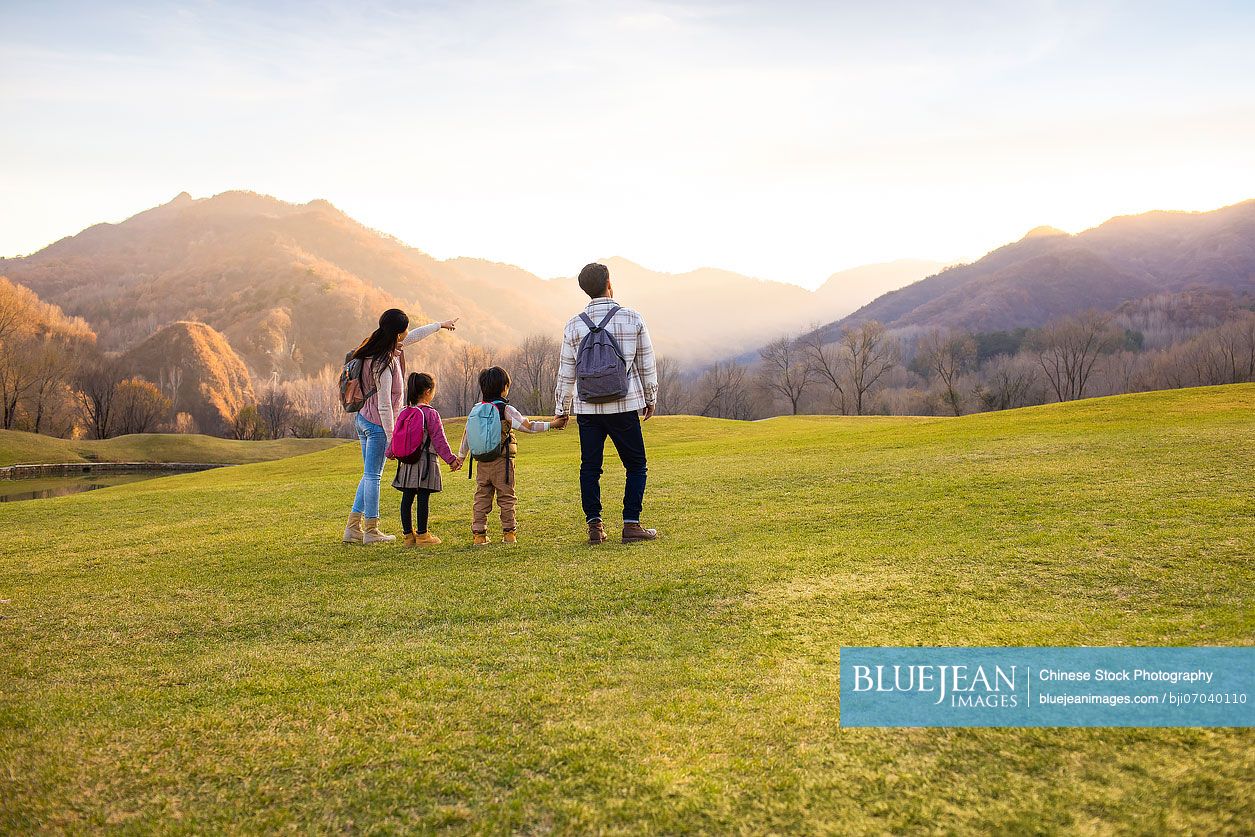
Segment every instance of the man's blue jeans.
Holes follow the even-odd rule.
[[[359,412],[354,420],[362,451],[363,463],[363,475],[358,486],[352,510],[370,519],[378,518],[380,513],[380,490],[386,455],[387,437],[383,427],[367,420]]]
[[[639,523],[641,514],[647,474],[646,453],[639,416],[636,410],[612,414],[581,414],[576,416],[581,448],[580,480],[583,510],[588,521],[600,519],[602,514],[600,487],[605,441],[608,436],[613,443],[626,472],[623,512],[623,522],[628,523]]]

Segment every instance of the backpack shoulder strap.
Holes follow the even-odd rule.
[[[494,402],[497,406],[502,424],[502,445],[508,447],[512,440],[513,434],[513,427],[511,422],[506,413],[506,401],[499,400]]]
[[[424,435],[426,444],[429,439],[430,434],[427,433],[426,425],[429,415],[426,409],[424,409],[425,405],[420,404],[415,406],[421,417]]]
[[[597,329],[604,329],[613,317],[622,309],[621,306],[616,305],[605,315]]]
[[[591,333],[598,330],[598,326],[589,318],[585,312],[581,312],[579,316],[588,327]]]

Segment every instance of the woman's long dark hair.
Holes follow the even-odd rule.
[[[406,386],[406,403],[410,406],[417,405],[421,397],[434,387],[434,379],[430,374],[414,372],[408,375]]]
[[[409,317],[399,309],[388,309],[379,317],[379,327],[353,352],[353,357],[368,361],[369,367],[375,375],[381,374],[384,367],[390,362],[397,345],[397,336],[408,330]]]

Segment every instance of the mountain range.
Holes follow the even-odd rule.
[[[198,201],[185,194],[118,224],[97,224],[26,257],[0,259],[0,273],[36,294],[4,284],[27,307],[44,305],[91,337],[159,386],[206,430],[219,433],[237,409],[254,396],[253,383],[310,375],[340,361],[373,328],[383,308],[403,307],[415,323],[460,316],[459,326],[411,349],[411,365],[434,369],[468,343],[501,352],[538,333],[554,336],[586,300],[572,277],[544,279],[519,267],[471,258],[440,260],[353,220],[324,200],[298,205],[250,192],[228,192]],[[683,364],[699,364],[748,353],[774,338],[815,328],[823,340],[834,340],[846,326],[876,319],[903,337],[938,327],[984,332],[1034,327],[1084,310],[1117,311],[1154,299],[1183,299],[1199,290],[1255,300],[1255,204],[1253,200],[1209,212],[1157,212],[1115,218],[1075,236],[1044,226],[972,263],[943,268],[939,263],[907,260],[837,272],[815,291],[710,268],[675,274],[654,271],[618,256],[600,259],[610,267],[617,298],[645,314],[658,352]]]
[[[464,342],[495,349],[510,349],[531,333],[560,334],[563,323],[587,301],[571,277],[547,281],[519,267],[470,258],[440,260],[357,222],[324,200],[295,204],[239,190],[197,200],[186,193],[117,224],[98,224],[25,257],[0,259],[0,272],[73,315],[83,317],[98,335],[102,348],[124,352],[172,322],[200,321],[221,332],[258,379],[313,374],[329,363],[335,364],[375,326],[379,312],[389,307],[403,307],[415,322],[460,317],[458,332],[421,343],[416,353],[427,363],[437,363]],[[620,298],[650,320],[658,353],[686,363],[714,360],[798,327],[801,322],[824,322],[844,315],[888,289],[905,285],[939,268],[938,263],[903,261],[836,274],[818,292],[707,268],[676,275],[651,271],[624,259],[608,259]],[[585,259],[574,258],[573,275]]]
[[[1140,299],[1158,295],[1178,295],[1202,290],[1228,292],[1240,298],[1255,294],[1255,200],[1250,200],[1209,212],[1157,212],[1117,217],[1074,236],[1049,227],[1038,227],[1018,241],[996,249],[974,263],[950,267],[930,277],[885,294],[820,331],[824,339],[834,339],[843,327],[875,319],[903,336],[931,328],[954,328],[980,332],[1039,327],[1054,319],[1091,309],[1109,312]]]

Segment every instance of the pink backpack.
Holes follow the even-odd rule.
[[[388,452],[389,456],[407,464],[411,464],[421,461],[425,448],[429,446],[430,440],[427,436],[425,426],[426,412],[420,407],[407,407],[397,416]]]

